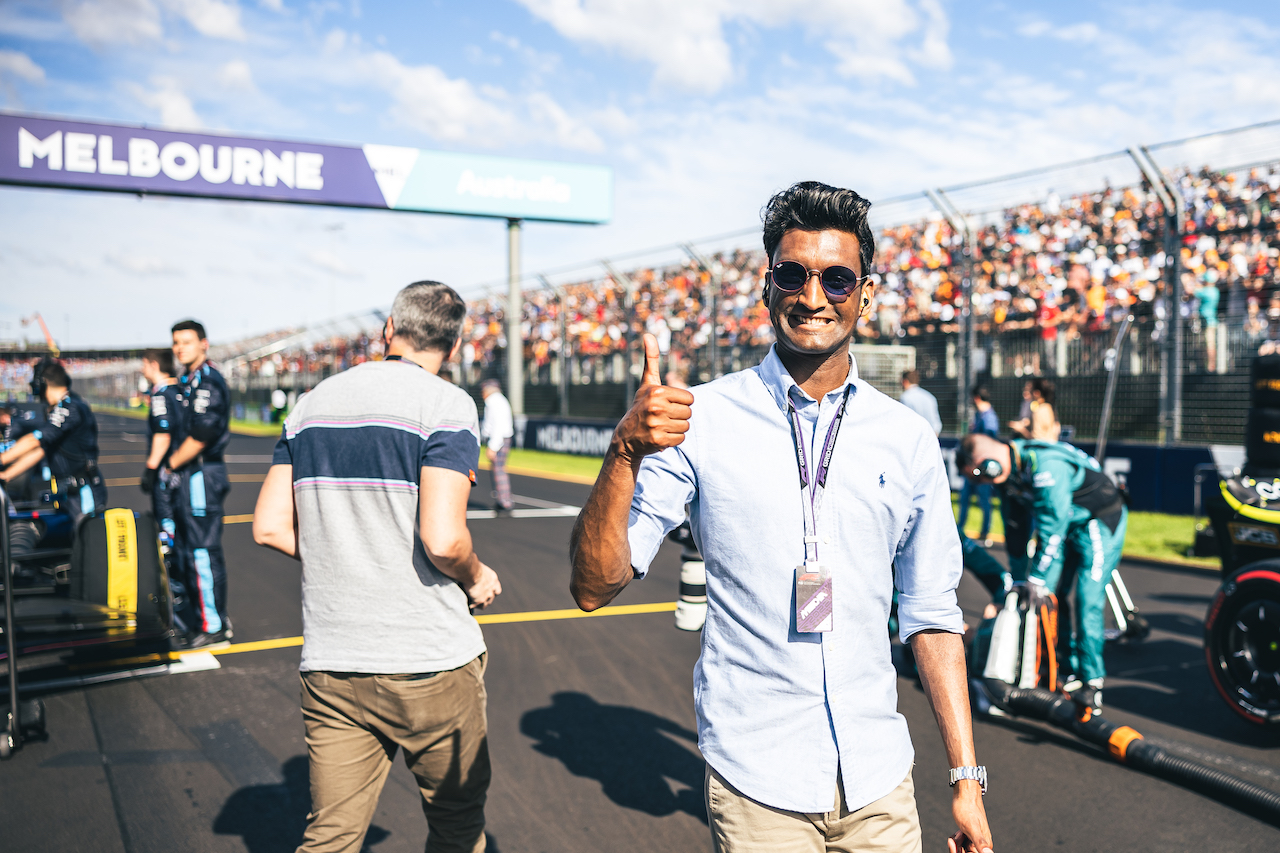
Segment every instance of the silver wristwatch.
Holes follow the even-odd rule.
[[[951,768],[949,774],[949,785],[953,787],[961,780],[971,780],[979,782],[981,786],[981,790],[984,797],[987,792],[987,772],[985,766],[965,766],[959,767]]]

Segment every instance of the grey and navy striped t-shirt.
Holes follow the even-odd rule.
[[[287,419],[272,462],[291,465],[302,566],[303,632],[302,670],[374,673],[413,673],[449,670],[464,665],[486,649],[462,588],[431,565],[418,534],[418,494],[421,467],[446,468],[474,479],[479,453],[477,406],[466,393],[409,361],[366,363],[327,379],[301,398]]]

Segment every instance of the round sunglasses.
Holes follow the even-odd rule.
[[[859,276],[850,268],[843,266],[830,266],[823,270],[809,270],[803,264],[793,261],[781,261],[773,266],[767,274],[768,281],[781,292],[789,294],[796,293],[803,289],[811,276],[818,275],[822,287],[828,299],[835,304],[845,301],[855,290],[866,282],[869,276]]]

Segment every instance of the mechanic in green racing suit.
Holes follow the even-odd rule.
[[[1104,629],[1105,588],[1120,559],[1129,515],[1121,493],[1093,458],[1067,443],[1030,440],[1005,441],[973,433],[963,438],[956,461],[964,475],[978,483],[993,483],[999,491],[1010,570],[1015,581],[1026,580],[1035,587],[1057,593],[1060,602],[1072,578],[1063,578],[1065,566],[1074,567],[1075,603],[1069,645],[1069,676],[1062,688],[1079,704],[1100,711],[1105,674]],[[1035,556],[1029,559],[1027,546],[1033,521],[1038,541]],[[971,549],[965,549],[966,565],[971,560]]]

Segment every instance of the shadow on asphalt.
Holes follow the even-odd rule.
[[[633,708],[600,704],[591,697],[577,692],[554,693],[551,706],[528,711],[521,717],[520,732],[535,740],[534,750],[560,760],[573,775],[600,781],[604,794],[615,804],[657,817],[681,811],[707,823],[702,794],[705,764],[700,756],[680,741],[696,745],[696,733],[658,715]],[[669,779],[684,787],[673,792]]]
[[[249,853],[293,853],[302,842],[310,801],[308,759],[303,756],[295,756],[284,763],[281,769],[282,783],[241,787],[229,797],[213,824],[213,832],[220,835],[239,835]],[[367,833],[362,850],[367,850],[389,837],[391,833],[373,824]]]
[[[1239,718],[1214,696],[1202,648],[1179,640],[1149,640],[1142,643],[1108,649],[1110,674],[1129,683],[1109,683],[1105,690],[1105,701],[1107,705],[1213,738],[1259,748],[1280,748],[1280,733],[1252,725]],[[1163,630],[1181,632],[1178,627],[1171,624],[1160,624]],[[1162,621],[1175,620],[1179,617],[1166,615]]]

